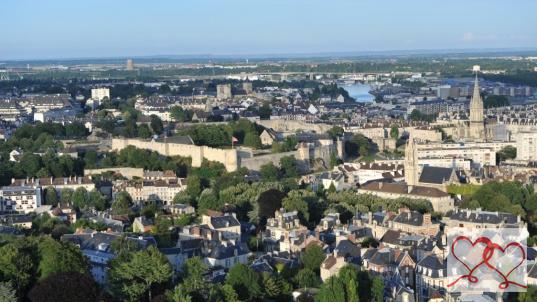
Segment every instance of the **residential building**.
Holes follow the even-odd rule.
[[[456,208],[445,217],[442,218],[442,222],[446,225],[443,231],[447,233],[450,228],[462,227],[472,229],[516,227],[525,227],[525,223],[520,216],[514,214],[508,213],[484,211],[479,208],[475,210],[465,209],[460,209]]]
[[[386,183],[377,181],[373,181],[364,185],[358,189],[358,193],[363,194],[370,194],[384,198],[395,199],[402,197],[405,197],[413,199],[425,199],[430,201],[434,211],[445,213],[454,208],[454,201],[449,194],[436,188],[421,186],[411,186],[400,183]]]
[[[42,205],[42,192],[40,187],[36,187],[24,185],[20,186],[5,186],[0,189],[0,210],[3,212],[16,212],[25,214],[33,212]]]
[[[300,234],[304,234],[308,232],[307,228],[300,223],[297,211],[287,212],[283,208],[276,211],[274,218],[268,218],[266,228],[267,237],[263,239],[275,242],[278,246],[280,251],[291,251],[291,242],[298,238]]]
[[[416,264],[416,298],[418,302],[430,301],[433,298],[437,298],[437,294],[440,293],[443,297],[447,292],[448,279],[447,276],[447,261],[435,255],[428,255]]]
[[[117,240],[125,240],[131,242],[130,246],[131,246],[136,250],[143,250],[152,245],[156,245],[156,240],[152,237],[131,237],[127,236],[123,238],[124,235],[120,233],[108,233],[90,232],[92,233],[70,234],[66,234],[62,236],[61,240],[71,242],[78,246],[82,252],[82,254],[90,261],[90,272],[94,280],[101,285],[105,285],[107,281],[107,276],[110,269],[110,260],[114,259],[118,256],[112,247],[113,242]]]

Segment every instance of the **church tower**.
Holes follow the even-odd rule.
[[[417,147],[415,143],[414,139],[411,135],[407,142],[405,150],[405,158],[404,165],[405,181],[408,186],[414,186],[418,184],[418,158]]]
[[[470,115],[469,134],[469,138],[476,140],[485,140],[484,112],[484,108],[483,101],[481,97],[477,74],[476,70],[476,74],[472,98],[470,102]]]

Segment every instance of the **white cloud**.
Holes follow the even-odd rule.
[[[463,34],[462,39],[464,41],[473,41],[475,38],[473,33],[471,32],[467,32]]]

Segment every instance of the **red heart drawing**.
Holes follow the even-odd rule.
[[[517,242],[512,242],[503,247],[495,243],[492,243],[491,247],[486,249],[483,255],[484,262],[487,266],[495,271],[501,276],[504,281],[499,284],[499,289],[506,289],[510,284],[521,287],[527,288],[527,286],[509,280],[509,277],[512,273],[514,271],[524,263],[526,256],[523,246]],[[511,247],[518,248],[521,252],[521,256],[520,262],[505,274],[498,268],[494,265],[489,262],[489,261],[493,256],[496,250],[498,250],[505,254],[505,251]]]
[[[459,236],[451,243],[451,253],[455,259],[459,262],[468,270],[467,274],[461,276],[451,283],[446,286],[450,287],[454,285],[460,280],[463,279],[468,279],[469,283],[474,283],[478,282],[478,278],[473,275],[474,271],[479,267],[485,263],[485,259],[478,263],[472,268],[458,257],[455,252],[455,246],[458,242],[463,240],[469,242],[473,249],[477,244],[482,243],[486,244],[486,249],[485,247],[484,254],[488,250],[492,243],[489,238],[485,237],[480,237],[473,241],[468,238],[469,237],[463,236]]]

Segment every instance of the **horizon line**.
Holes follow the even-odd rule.
[[[249,53],[239,54],[241,53],[220,54],[208,53],[186,54],[164,54],[142,55],[122,55],[66,57],[2,59],[0,57],[0,63],[15,62],[65,61],[102,60],[135,59],[188,59],[192,60],[199,59],[207,60],[214,59],[289,59],[328,58],[333,57],[338,58],[345,58],[363,56],[373,56],[377,55],[384,56],[414,55],[455,54],[490,53],[501,52],[518,52],[537,51],[537,47],[508,47],[506,48],[451,48],[425,49],[373,50],[339,51],[308,52],[268,53]]]

